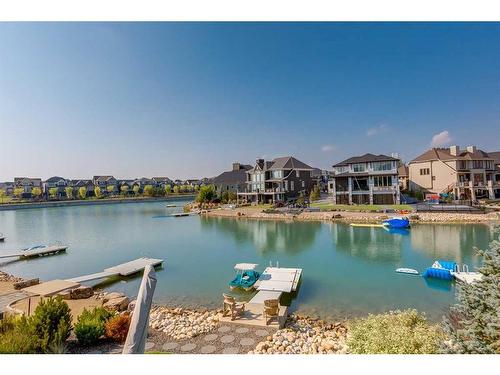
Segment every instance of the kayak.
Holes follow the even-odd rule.
[[[413,274],[417,275],[420,273],[417,270],[409,268],[399,268],[395,270],[397,271],[395,272],[400,273]]]

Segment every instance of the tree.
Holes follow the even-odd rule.
[[[37,187],[33,187],[31,191],[32,198],[33,197],[34,197],[38,199],[41,195],[42,193],[41,188]]]
[[[64,188],[66,189],[65,190],[66,196],[68,199],[72,199],[73,197],[73,187],[69,186],[68,186]]]
[[[123,196],[126,196],[128,194],[129,188],[127,185],[124,185],[120,187],[120,190]]]
[[[4,198],[6,195],[6,193],[4,189],[0,189],[0,202],[3,203]]]
[[[146,185],[144,188],[144,195],[149,197],[153,196],[153,186],[151,185]]]
[[[106,188],[107,191],[109,195],[112,195],[114,193],[115,189],[116,188],[112,185],[108,185]]]
[[[86,199],[87,193],[87,188],[85,187],[80,187],[78,191],[79,198],[82,199]],[[96,188],[97,190],[97,187]]]
[[[302,206],[305,204],[305,200],[303,192],[300,192],[299,196],[296,201],[297,205]]]
[[[94,196],[98,199],[102,198],[102,191],[100,187],[99,186],[95,186],[94,191]]]
[[[18,199],[22,198],[22,196],[24,193],[24,189],[22,188],[15,188],[13,191],[14,196],[18,198]]]
[[[56,199],[59,191],[58,188],[54,187],[53,187],[49,189],[49,195],[52,199]]]
[[[199,191],[200,187],[199,185],[195,185],[194,187],[194,191],[197,192]]]
[[[500,233],[500,227],[496,226],[494,232],[497,238],[490,242],[488,249],[484,251],[476,249],[483,258],[483,265],[478,270],[482,275],[481,279],[470,284],[464,283],[457,284],[457,304],[450,308],[450,312],[444,320],[444,329],[451,340],[443,342],[442,351],[448,353],[500,354]]]
[[[169,195],[171,192],[171,186],[170,184],[166,184],[164,188],[164,191],[165,195]]]
[[[211,185],[207,185],[209,186],[205,186],[201,187],[199,191],[197,196],[196,201],[200,203],[209,202],[213,200],[216,196],[215,186]]]
[[[180,190],[179,186],[177,184],[175,187],[174,185],[173,191],[175,194],[179,194]]]
[[[138,194],[139,196],[140,188],[138,185],[134,185],[132,189],[134,193],[137,197]]]
[[[314,186],[310,194],[310,201],[315,201],[319,199],[320,197],[320,189],[318,185],[314,185]]]
[[[234,201],[238,200],[237,199],[237,194],[235,192],[231,191],[229,191],[228,196],[228,200],[229,202]]]

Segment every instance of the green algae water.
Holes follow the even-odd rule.
[[[155,302],[190,307],[221,307],[222,293],[228,291],[227,284],[234,275],[233,265],[240,262],[258,263],[261,271],[271,262],[280,266],[303,268],[303,278],[298,292],[292,303],[292,310],[327,318],[341,318],[411,307],[424,311],[433,320],[439,320],[454,299],[454,282],[426,280],[419,276],[396,274],[395,269],[399,267],[414,268],[422,272],[437,259],[450,260],[467,264],[472,270],[481,263],[473,247],[486,248],[493,235],[491,227],[487,225],[425,224],[415,225],[410,231],[391,233],[381,228],[352,227],[347,224],[320,222],[294,222],[200,217],[196,216],[175,218],[166,215],[181,211],[184,201],[170,202],[179,206],[167,209],[165,202],[154,202],[30,209],[0,212],[0,231],[7,237],[5,243],[0,243],[0,254],[37,244],[63,243],[69,246],[66,254],[27,260],[1,261],[0,270],[24,277],[39,277],[43,280],[58,278],[69,278],[101,271],[105,268],[145,256],[165,259],[164,267],[157,272],[158,281],[155,293]],[[131,296],[136,296],[141,277],[109,279],[97,285],[105,289],[122,291]],[[239,299],[250,299],[251,295],[240,294]]]

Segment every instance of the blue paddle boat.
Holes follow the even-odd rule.
[[[234,269],[236,270],[236,275],[234,279],[228,283],[231,290],[238,289],[236,288],[241,288],[247,291],[251,290],[258,279],[261,275],[254,269],[259,265],[255,264],[245,263],[241,263],[235,265]]]
[[[383,221],[382,224],[384,227],[391,228],[408,228],[410,227],[410,223],[408,218],[404,217],[393,217],[391,218]]]
[[[433,278],[445,280],[452,280],[453,276],[452,272],[453,272],[456,266],[455,262],[439,260],[439,261],[434,262],[433,266],[426,269],[422,276],[425,278]]]

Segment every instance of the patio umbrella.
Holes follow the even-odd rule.
[[[145,267],[138,295],[133,313],[131,322],[127,337],[123,349],[122,354],[140,354],[144,353],[148,329],[149,315],[153,296],[157,281],[155,271],[153,266],[149,265]]]

